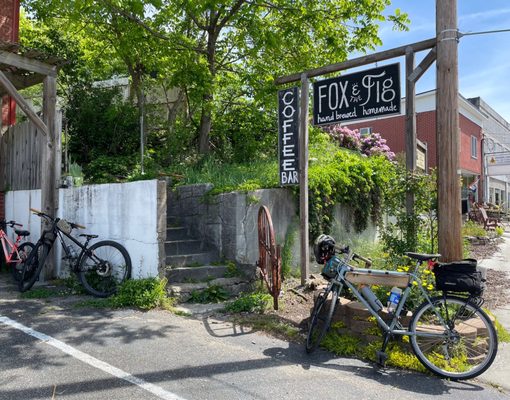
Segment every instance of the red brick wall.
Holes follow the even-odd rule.
[[[480,145],[481,141],[481,127],[472,122],[462,115],[460,115],[459,122],[461,132],[460,153],[460,167],[475,174],[481,174],[481,158],[480,153],[481,149]],[[380,133],[383,138],[387,140],[387,143],[391,150],[396,153],[405,152],[405,116],[398,116],[364,122],[352,123],[347,126],[351,129],[357,129],[365,127],[371,127],[374,133]],[[429,111],[427,112],[417,113],[417,138],[428,145],[428,167],[432,168],[437,165],[436,154],[436,115],[435,111]],[[471,135],[477,137],[478,155],[477,159],[471,158]]]
[[[19,0],[0,0],[0,41],[9,42],[18,42],[19,38]],[[7,96],[2,97],[2,125],[13,125],[15,122],[15,104],[14,100]]]

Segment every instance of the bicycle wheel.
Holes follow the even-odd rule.
[[[335,310],[337,305],[338,296],[338,292],[337,288],[333,288],[328,286],[328,287],[324,292],[320,293],[315,302],[313,310],[310,319],[309,328],[306,341],[306,352],[311,353],[316,350],[329,328]],[[331,300],[328,306],[327,303],[331,293]]]
[[[416,356],[425,367],[437,375],[455,380],[474,378],[484,372],[492,363],[496,355],[498,346],[495,328],[487,315],[483,310],[461,298],[452,296],[436,297],[431,299],[432,305],[426,302],[419,306],[411,320],[409,330],[417,333],[411,337],[411,345]],[[424,336],[433,333],[440,333],[438,337]]]
[[[119,285],[130,277],[131,271],[131,260],[129,254],[125,248],[117,242],[111,241],[102,241],[96,243],[89,248],[87,253],[83,256],[80,262],[78,276],[83,286],[87,292],[96,297],[107,297],[115,293]]]
[[[34,248],[30,253],[25,263],[21,264],[23,265],[19,279],[18,284],[18,288],[20,292],[24,292],[29,290],[34,284],[38,278],[41,271],[45,263],[46,258],[51,248],[51,246],[47,244],[37,244]]]
[[[13,278],[16,282],[20,282],[21,278],[23,263],[25,263],[34,247],[35,247],[33,243],[29,242],[24,242],[19,246],[17,250],[17,255],[15,252],[13,259],[16,261],[18,260],[18,254],[20,262],[16,262],[11,261],[10,267]]]

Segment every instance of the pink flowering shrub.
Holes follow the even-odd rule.
[[[394,159],[395,155],[386,144],[386,140],[382,138],[379,133],[373,133],[361,138],[361,136],[358,129],[352,130],[346,127],[342,127],[339,125],[335,125],[324,129],[336,143],[341,147],[357,151],[367,156],[376,155],[384,155],[390,160]]]

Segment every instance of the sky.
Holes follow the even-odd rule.
[[[459,90],[462,95],[467,98],[479,96],[510,123],[510,32],[487,34],[461,37],[459,44]],[[435,37],[435,0],[392,0],[392,6],[387,10],[393,10],[397,8],[408,14],[411,21],[409,32],[401,32],[392,30],[392,26],[388,24],[381,27],[381,37],[384,45],[375,50],[379,51],[401,46]],[[458,30],[463,33],[510,29],[510,0],[457,0]],[[435,63],[418,82],[416,88],[417,93],[436,88]],[[418,53],[415,60],[417,65],[428,51]],[[401,70],[405,70],[404,58],[400,58]],[[388,62],[396,62],[395,58]]]

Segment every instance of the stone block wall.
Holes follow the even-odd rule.
[[[277,244],[283,244],[289,228],[297,214],[297,201],[289,190],[283,189],[267,189],[248,192],[233,192],[212,196],[207,194],[212,188],[211,184],[181,186],[170,192],[168,196],[169,206],[169,215],[177,215],[193,236],[204,240],[215,247],[223,258],[235,261],[240,264],[254,265],[258,259],[258,235],[257,224],[258,212],[261,205],[267,206],[271,213]]]
[[[298,200],[290,190],[284,188],[278,189],[265,189],[248,192],[233,192],[216,195],[207,194],[213,189],[213,184],[199,184],[178,187],[168,192],[168,216],[176,216],[195,238],[204,240],[215,247],[223,258],[234,261],[240,264],[255,265],[258,259],[258,235],[257,224],[258,212],[261,205],[267,206],[271,214],[277,243],[283,246],[287,237],[293,237],[293,241],[288,241],[291,246],[289,265],[295,269],[299,269],[300,246],[298,204]],[[347,207],[338,205],[334,209],[333,236],[338,243],[356,246],[356,240],[376,241],[377,228],[371,225],[365,232],[357,233],[352,226],[351,210]],[[314,263],[313,252],[311,248],[311,271],[316,272],[321,268]]]

